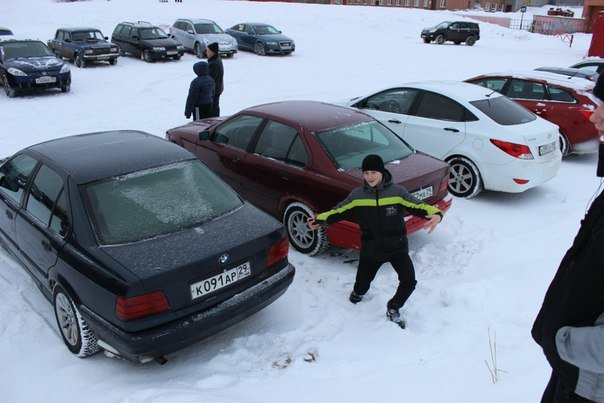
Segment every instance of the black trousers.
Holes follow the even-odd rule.
[[[582,403],[593,402],[590,400],[582,397],[574,393],[570,387],[561,382],[558,376],[553,371],[550,379],[541,399],[541,403]]]
[[[388,308],[400,309],[411,295],[417,283],[413,264],[407,252],[405,251],[390,256],[386,258],[378,259],[371,257],[361,256],[358,266],[354,288],[356,294],[363,295],[367,292],[380,267],[385,263],[390,262],[398,276],[399,284],[395,294],[388,302]]]
[[[219,102],[220,96],[218,95],[219,96],[214,96],[213,101],[212,108],[211,117],[216,117],[220,116],[220,107]]]
[[[211,103],[209,104],[204,104],[196,106],[192,117],[193,121],[194,121],[206,118],[213,117],[212,112],[212,105]]]

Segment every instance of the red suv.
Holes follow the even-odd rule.
[[[594,82],[583,78],[567,77],[552,73],[539,71],[515,71],[509,72],[485,74],[464,81],[477,84],[501,93],[517,102],[541,117],[559,126],[560,134],[560,148],[564,156],[572,153],[589,153],[596,152],[598,148],[598,132],[588,119],[597,107],[598,103],[592,93]]]
[[[379,154],[386,162],[394,181],[401,184],[415,196],[445,212],[450,206],[452,197],[447,192],[449,169],[448,164],[415,150],[382,124],[365,113],[334,105],[310,101],[286,101],[248,108],[228,118],[209,118],[167,130],[167,139],[189,150],[219,175],[245,198],[284,222],[293,247],[303,253],[313,255],[324,250],[330,243],[345,248],[360,248],[360,229],[356,223],[343,221],[324,230],[314,231],[309,229],[306,220],[316,212],[327,211],[343,199],[356,187],[362,184],[361,162],[367,154]],[[426,221],[416,217],[406,216],[406,222],[409,234],[426,226]],[[233,227],[229,231],[239,231]]]

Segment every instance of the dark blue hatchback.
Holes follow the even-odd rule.
[[[54,88],[58,88],[63,92],[70,92],[71,76],[69,66],[55,56],[51,50],[41,41],[33,40],[9,40],[0,42],[0,79],[7,96],[12,98],[20,91]]]

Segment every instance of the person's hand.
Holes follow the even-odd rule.
[[[319,228],[320,228],[320,223],[319,225],[316,221],[316,216],[312,217],[307,218],[307,223],[311,230],[315,230]]]
[[[442,219],[442,218],[439,214],[436,214],[432,215],[427,215],[426,217],[428,220],[428,224],[426,227],[428,230],[428,234],[431,234]]]

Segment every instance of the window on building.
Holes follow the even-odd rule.
[[[424,4],[423,6],[424,8],[428,8],[429,4],[429,0],[424,0]]]
[[[494,12],[497,10],[497,5],[496,3],[492,3],[492,7],[491,11]]]
[[[414,0],[414,2],[413,6],[415,7],[419,7],[419,0]]]
[[[440,6],[438,7],[442,8],[445,8],[446,4],[446,0],[440,0]]]
[[[410,5],[410,0],[405,0],[404,5],[407,7],[411,6]]]

